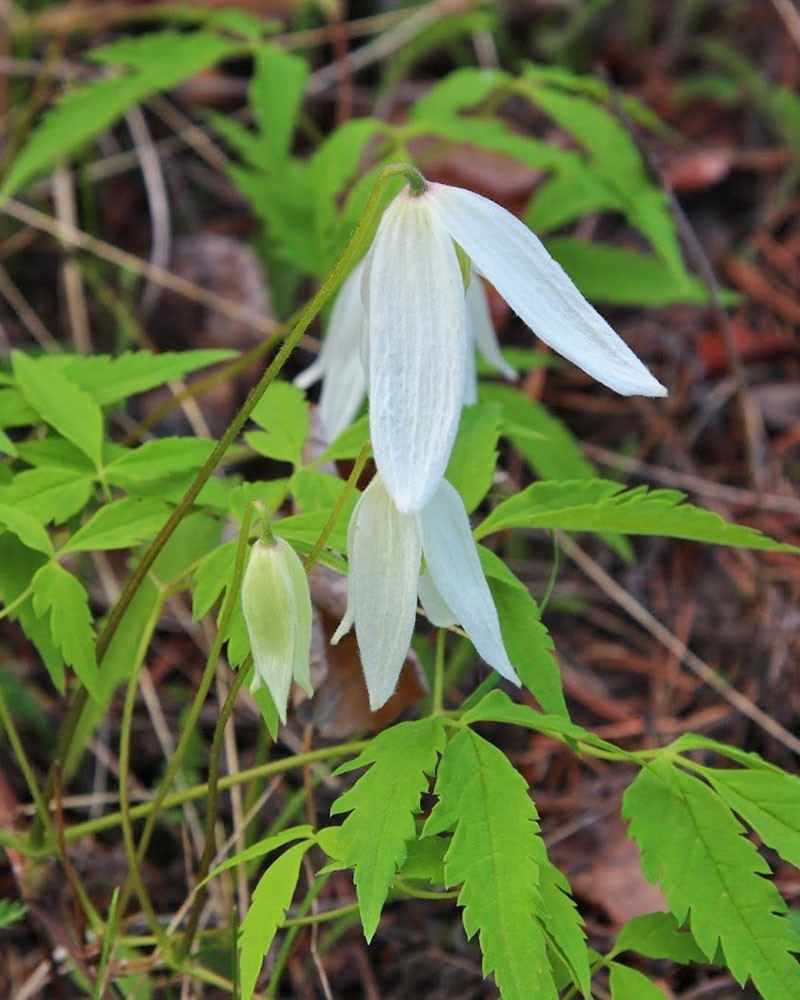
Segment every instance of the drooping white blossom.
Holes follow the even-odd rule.
[[[430,500],[442,480],[455,436],[468,378],[467,314],[462,276],[455,244],[469,257],[472,268],[488,280],[542,340],[604,384],[625,395],[664,396],[666,390],[591,305],[531,231],[520,220],[486,198],[469,191],[440,184],[430,184],[421,196],[404,189],[386,209],[365,263],[363,294],[370,364],[368,378],[371,435],[376,463],[388,492],[402,513],[420,511]]]
[[[412,639],[418,596],[430,620],[441,627],[460,623],[484,660],[504,677],[520,684],[503,643],[498,616],[480,562],[464,505],[454,487],[443,479],[428,504],[415,514],[402,513],[392,499],[379,475],[375,476],[360,498],[351,518],[348,533],[349,578],[347,612],[332,640],[336,643],[354,624],[371,707],[377,711],[393,693]],[[422,557],[426,563],[424,574],[420,575]]]
[[[263,684],[269,691],[281,720],[285,724],[289,691],[293,679],[309,693],[313,693],[310,677],[310,652],[312,621],[312,608],[306,572],[295,550],[283,539],[261,540],[254,542],[242,583],[242,605],[254,662],[254,676],[250,690],[255,690]]]

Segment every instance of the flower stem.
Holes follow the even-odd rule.
[[[432,700],[432,715],[440,715],[443,711],[444,687],[444,662],[445,642],[447,633],[446,629],[441,628],[437,630],[436,650],[434,670],[434,684]]]

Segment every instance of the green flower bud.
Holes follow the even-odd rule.
[[[289,690],[293,678],[310,694],[314,693],[310,681],[310,651],[312,620],[311,601],[307,577],[298,555],[284,540],[265,541],[261,539],[253,545],[242,585],[242,603],[256,672],[250,689],[255,690],[263,683],[269,690],[281,720],[285,724]]]

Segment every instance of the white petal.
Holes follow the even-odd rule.
[[[417,516],[427,568],[442,600],[465,630],[482,658],[504,677],[518,684],[519,680],[509,660],[502,638],[498,616],[482,569],[464,505],[456,490],[445,479],[431,501]]]
[[[434,626],[442,628],[447,628],[458,623],[436,588],[427,567],[425,572],[420,576],[418,590],[420,601],[427,617]]]
[[[553,260],[537,237],[518,219],[491,201],[470,191],[439,184],[431,184],[427,195],[431,208],[471,259],[475,268],[491,282],[512,308],[542,340],[604,384],[624,395],[665,396],[666,390],[583,296],[561,267]]]
[[[518,378],[518,373],[502,356],[492,320],[486,293],[482,279],[474,272],[466,296],[467,327],[473,341],[484,359],[507,379],[513,381]]]
[[[401,193],[385,211],[374,242],[365,283],[369,348],[369,390],[371,435],[376,463],[387,490],[401,512],[417,511],[430,499],[444,473],[457,429],[464,393],[466,343],[464,289],[455,249],[445,229],[430,216],[427,194],[417,198]]]
[[[362,261],[349,275],[336,297],[319,357],[314,363],[295,378],[295,384],[303,390],[322,376],[323,383],[320,399],[320,416],[327,438],[332,441],[353,421],[366,394],[366,377],[361,358],[361,345],[365,335],[366,319],[361,299]]]
[[[377,475],[363,494],[353,515],[353,522],[348,535],[348,554],[350,565],[348,584],[348,615],[354,618],[357,639],[372,711],[379,709],[393,693],[410,644],[415,622],[417,587],[420,567],[421,545],[415,518],[398,511]]]

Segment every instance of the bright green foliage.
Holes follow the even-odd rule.
[[[232,541],[216,547],[203,558],[195,572],[193,596],[193,620],[198,620],[208,613],[213,605],[228,587],[233,577],[238,541]]]
[[[204,883],[216,877],[223,872],[240,864],[259,859],[272,852],[295,840],[307,840],[313,836],[313,829],[307,824],[289,828],[269,837],[263,839],[236,853],[213,869],[205,879]]]
[[[245,433],[245,441],[262,455],[297,465],[301,460],[301,451],[307,437],[309,428],[308,405],[302,392],[293,385],[282,381],[276,381],[271,384],[253,411],[251,418],[262,430]]]
[[[626,923],[620,932],[612,954],[616,955],[626,951],[633,951],[652,959],[666,959],[683,964],[693,962],[706,963],[708,959],[697,945],[689,932],[680,928],[673,914],[664,912],[657,912],[634,918]]]
[[[497,448],[501,427],[501,408],[488,402],[463,408],[458,434],[447,466],[446,477],[458,491],[469,514],[473,511],[488,493],[492,483],[498,455]]]
[[[704,768],[703,773],[723,800],[749,825],[754,828],[763,841],[796,867],[800,868],[800,779],[795,775],[776,770],[741,770]]]
[[[533,842],[538,852],[536,858],[539,869],[539,889],[542,905],[542,914],[540,922],[552,948],[556,951],[569,970],[572,980],[584,997],[591,998],[591,973],[583,923],[574,901],[571,896],[569,884],[564,874],[548,859],[543,839],[536,837]]]
[[[50,523],[61,524],[83,509],[92,495],[93,484],[91,478],[82,471],[61,466],[43,466],[18,472],[9,485],[0,487],[0,503],[14,507],[16,511],[27,513],[44,526]]]
[[[90,694],[96,697],[98,693],[98,674],[94,646],[94,637],[87,593],[75,577],[56,563],[48,562],[37,571],[32,581],[34,612],[41,617],[47,617],[53,642],[60,651],[65,663],[71,666]],[[58,683],[59,677],[53,676],[54,683]]]
[[[298,882],[300,866],[305,854],[314,840],[305,840],[290,848],[278,857],[262,876],[253,892],[250,907],[241,925],[239,940],[240,959],[241,996],[245,1000],[249,1000],[252,996],[264,956],[268,950],[291,902]]]
[[[169,437],[146,442],[135,449],[126,449],[105,467],[106,482],[133,492],[144,483],[166,480],[181,474],[195,474],[213,451],[214,442],[207,439],[179,437]]]
[[[784,552],[798,552],[794,546],[778,543],[755,529],[726,523],[719,515],[684,502],[685,494],[674,490],[652,490],[642,487],[627,490],[619,483],[599,479],[571,482],[538,482],[497,506],[476,530],[476,537],[481,538],[491,533],[513,527],[546,528],[574,531],[604,531],[680,538],[716,544]]]
[[[620,247],[587,242],[567,237],[555,237],[547,240],[547,249],[569,274],[578,287],[590,301],[612,305],[640,305],[657,307],[679,302],[704,303],[708,301],[708,289],[701,281],[684,271],[674,271],[657,257]],[[725,298],[731,300],[731,293],[725,293]]]
[[[96,466],[100,468],[103,440],[103,417],[99,406],[84,390],[50,366],[42,366],[34,359],[21,352],[13,352],[12,359],[16,383],[29,405],[38,413],[42,420],[82,451]]]
[[[660,882],[677,922],[684,923],[688,918],[694,940],[709,961],[713,961],[720,945],[727,965],[741,985],[750,977],[764,1000],[789,1000],[800,995],[800,965],[791,953],[800,950],[800,939],[785,917],[786,906],[772,882],[762,877],[771,871],[726,805],[709,786],[663,757],[644,768],[624,795],[623,812],[642,853],[643,870],[651,882]]]
[[[25,916],[27,909],[24,904],[4,898],[0,900],[0,929],[4,929],[12,925],[20,920]]]
[[[665,993],[642,973],[637,970],[617,962],[610,962],[610,970],[609,983],[611,990],[611,1000],[665,1000]]]
[[[132,38],[127,38],[94,51],[92,58],[107,65],[125,65],[131,72],[101,79],[68,93],[48,112],[10,169],[0,190],[0,198],[11,195],[38,173],[53,166],[71,154],[112,124],[134,105],[159,91],[167,90],[199,71],[243,49],[242,45],[216,34],[200,31],[182,34],[167,30]]]
[[[510,659],[521,680],[547,712],[568,717],[559,668],[554,656],[552,639],[545,625],[541,622],[539,607],[526,586],[514,576],[494,553],[480,545],[479,553],[498,613],[504,643]]]
[[[131,547],[154,537],[165,521],[169,512],[168,506],[158,499],[128,497],[112,502],[100,508],[70,539],[61,551],[66,552],[121,549]]]
[[[337,773],[371,765],[354,786],[337,799],[331,808],[331,814],[351,813],[342,825],[343,862],[353,869],[363,928],[367,941],[371,940],[377,927],[381,912],[396,873],[405,861],[408,843],[417,835],[413,816],[419,812],[421,795],[428,787],[429,776],[434,773],[438,757],[444,746],[445,736],[441,721],[435,717],[413,722],[402,723],[380,733],[358,757],[341,767]]]
[[[493,973],[504,1000],[556,999],[557,993],[547,955],[546,940],[538,919],[547,919],[539,890],[540,874],[535,839],[539,837],[538,816],[525,782],[503,753],[468,729],[463,729],[448,742],[438,770],[435,792],[439,799],[423,829],[426,836],[454,831],[445,859],[446,886],[461,885],[459,901],[468,938],[479,933],[484,975]]]
[[[37,519],[30,514],[5,502],[0,502],[0,526],[15,535],[24,545],[33,550],[47,554],[52,553],[53,548],[49,538]]]

